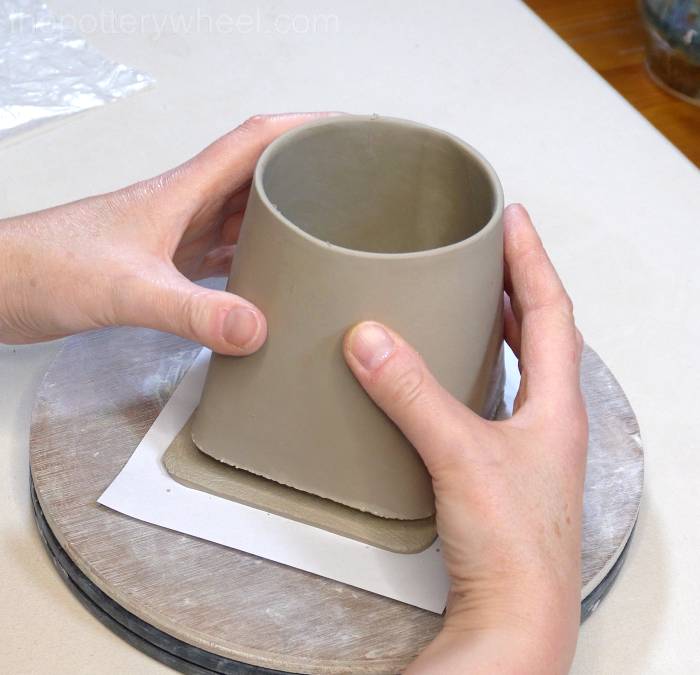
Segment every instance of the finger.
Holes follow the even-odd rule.
[[[176,267],[186,276],[191,279],[202,278],[201,273],[203,267],[208,267],[213,259],[217,257],[223,249],[231,253],[238,239],[244,214],[238,213],[231,216],[221,223],[218,230],[206,231],[198,236],[187,241],[182,241],[173,255],[173,261]]]
[[[451,396],[434,378],[417,352],[395,333],[378,323],[364,322],[351,329],[345,337],[344,352],[347,363],[360,383],[374,401],[394,422],[418,451],[432,476],[436,476],[443,467],[452,463],[463,446],[470,425],[474,429],[482,420]]]
[[[216,200],[208,200],[208,210],[199,212],[200,220],[210,223],[213,227],[204,229],[204,236],[211,236],[216,237],[217,229],[221,231],[221,238],[227,238],[232,244],[237,239],[240,228],[240,224],[249,195],[249,186],[232,196],[224,207],[219,210]],[[190,227],[184,231],[178,244],[178,248],[200,240],[203,236],[201,227]],[[193,224],[191,220],[185,220],[185,226]],[[236,225],[236,230],[231,228]]]
[[[181,167],[190,181],[193,176],[197,177],[201,187],[212,193],[229,195],[234,193],[249,181],[260,154],[273,140],[286,131],[324,116],[335,114],[328,112],[313,112],[309,113],[294,113],[271,115],[257,115],[250,118],[237,128],[217,140]]]
[[[233,195],[229,199],[224,206],[223,211],[223,216],[226,218],[244,209],[247,204],[250,193],[250,181],[249,181]]]
[[[245,355],[255,352],[265,341],[267,330],[265,318],[255,306],[232,293],[205,288],[189,281],[173,267],[168,268],[167,263],[162,263],[161,267],[152,266],[149,276],[135,276],[116,284],[114,291],[116,323],[152,328],[176,334],[204,345],[219,353],[231,355]]]
[[[234,244],[238,240],[243,219],[243,212],[237,212],[227,217],[222,224],[221,228],[220,237],[222,243],[228,245]]]
[[[514,318],[520,318],[520,362],[528,374],[528,400],[537,399],[548,402],[549,409],[567,406],[572,398],[580,397],[579,370],[579,353],[572,304],[555,270],[546,253],[525,209],[519,205],[511,205],[504,211],[504,246],[507,275],[511,286],[510,297]]]
[[[521,373],[518,389],[513,403],[512,412],[514,416],[517,413],[527,399],[527,381],[528,375],[527,370]]]
[[[520,323],[516,316],[508,295],[504,293],[504,332],[506,341],[517,358],[520,359],[520,348],[521,338]]]
[[[236,247],[235,245],[227,245],[215,249],[207,254],[202,262],[200,269],[196,277],[193,277],[194,280],[221,276],[228,276],[233,259]]]

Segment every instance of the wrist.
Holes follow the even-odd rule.
[[[502,675],[566,675],[574,655],[579,623],[580,609],[578,594],[545,592],[540,588],[522,590],[500,600],[490,596],[488,602],[480,603],[473,593],[466,597],[452,596],[443,628],[437,637],[419,656],[406,672],[412,675],[440,672],[445,675],[468,673],[474,675],[498,673]]]
[[[443,675],[491,675],[495,673],[502,675],[564,675],[568,673],[575,649],[576,632],[567,627],[552,625],[543,631],[541,626],[528,628],[505,626],[498,628],[455,630],[446,626],[435,639],[406,670],[406,675],[416,675],[436,673]]]

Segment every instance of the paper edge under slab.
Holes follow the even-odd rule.
[[[169,476],[162,463],[162,455],[198,405],[211,352],[203,348],[121,471],[98,499],[99,504],[143,521],[213,542],[328,578],[439,614],[445,609],[449,587],[449,579],[441,556],[439,539],[423,552],[412,554],[394,553],[273,514],[184,486]]]

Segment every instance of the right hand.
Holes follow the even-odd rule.
[[[17,343],[37,342],[110,325],[133,325],[167,331],[198,342],[222,354],[245,355],[257,351],[266,339],[266,319],[256,306],[233,293],[205,288],[192,280],[228,274],[246,206],[251,181],[258,158],[268,144],[288,130],[314,120],[328,112],[253,117],[180,166],[161,175],[110,193],[0,221],[0,342]]]
[[[421,455],[432,477],[436,501],[437,527],[452,586],[443,631],[408,670],[415,673],[567,673],[575,648],[580,612],[580,549],[583,489],[587,442],[587,418],[579,381],[582,340],[576,328],[569,299],[524,209],[514,204],[505,210],[506,338],[519,359],[522,376],[513,417],[506,421],[487,421],[476,415],[442,388],[413,349],[390,329],[372,322],[357,325],[345,338],[345,355],[350,368],[371,397],[400,428]]]

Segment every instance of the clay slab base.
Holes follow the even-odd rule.
[[[202,452],[192,440],[192,415],[163,455],[163,463],[170,476],[183,485],[339,534],[380,548],[399,553],[418,553],[432,544],[437,535],[434,516],[422,519],[396,519],[380,517],[268,479],[219,461]],[[498,418],[503,405],[505,378],[504,354],[502,345],[490,379],[485,407],[486,416],[491,419]]]
[[[402,520],[383,518],[292,488],[220,462],[200,451],[192,440],[190,418],[163,455],[163,463],[170,476],[183,485],[314,526],[381,548],[400,553],[416,553],[426,549],[436,538],[435,517],[416,520]]]

